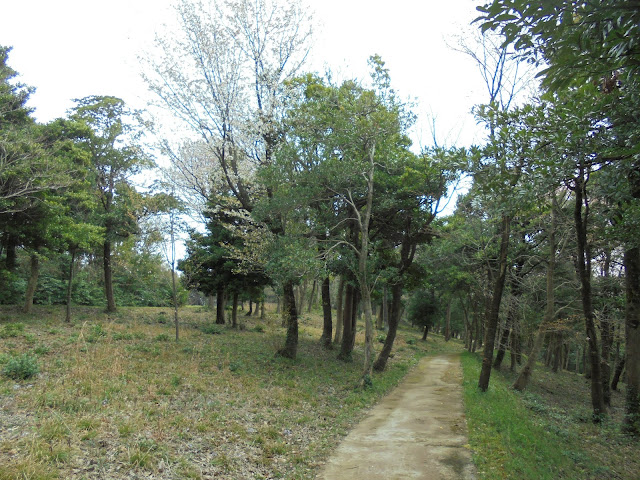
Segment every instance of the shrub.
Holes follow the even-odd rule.
[[[100,337],[103,337],[107,335],[107,332],[106,332],[101,324],[97,324],[92,326],[89,334],[87,337],[87,341],[91,343],[95,343]]]
[[[170,340],[169,334],[163,333],[158,335],[154,338],[155,341],[160,342],[165,342]]]
[[[217,324],[206,324],[200,327],[200,328],[203,333],[210,334],[222,334],[224,330],[224,326]]]
[[[5,338],[16,337],[23,333],[25,325],[22,323],[9,323],[4,326],[0,332],[0,338]]]
[[[30,378],[34,376],[39,372],[39,368],[37,358],[28,354],[22,354],[24,355],[14,357],[9,360],[2,371],[3,375],[4,375],[15,380],[22,380]]]

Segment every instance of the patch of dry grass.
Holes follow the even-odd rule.
[[[321,323],[320,315],[306,315],[301,322],[299,356],[295,362],[273,355],[285,338],[280,319],[271,314],[265,320],[244,316],[245,330],[235,331],[225,327],[221,334],[208,334],[202,327],[214,321],[213,313],[197,306],[181,310],[181,340],[175,341],[170,309],[123,308],[110,317],[98,309],[78,309],[73,325],[64,324],[62,308],[44,306],[28,317],[6,307],[0,311],[0,328],[18,322],[23,325],[15,335],[0,338],[0,363],[14,355],[29,353],[37,355],[40,369],[38,376],[21,382],[2,377],[0,385],[0,480],[12,478],[36,479],[159,478],[168,479],[311,478],[338,441],[369,407],[396,384],[424,353],[460,348],[432,336],[427,343],[418,341],[419,331],[401,330],[387,371],[374,377],[373,389],[358,389],[362,361],[362,332],[358,336],[353,364],[336,361],[336,351],[326,351],[320,347]]]

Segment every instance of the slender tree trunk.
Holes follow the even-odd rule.
[[[451,308],[452,300],[451,298],[447,300],[446,317],[445,338],[445,342],[448,342],[451,338]]]
[[[317,280],[314,279],[308,305],[307,308],[307,313],[311,313],[312,308],[315,302],[316,293],[317,285]]]
[[[297,355],[298,337],[298,315],[296,307],[293,283],[287,281],[283,286],[283,308],[287,326],[287,333],[284,347],[278,351],[278,354],[286,358],[295,359]]]
[[[616,391],[621,376],[624,369],[626,359],[623,355],[623,357],[621,357],[616,367],[611,384],[611,390]]]
[[[333,342],[336,346],[342,342],[343,322],[343,310],[344,303],[343,299],[345,286],[344,276],[340,276],[337,293],[336,304],[336,327],[335,336]]]
[[[327,275],[323,281],[321,288],[322,303],[323,311],[323,331],[321,339],[322,345],[327,349],[331,349],[332,345],[332,315],[330,292],[330,279]]]
[[[624,431],[636,437],[640,435],[640,247],[629,241],[624,254],[626,304],[625,315],[625,333],[626,347],[625,351],[626,379],[626,400],[625,415],[623,427]],[[640,200],[640,164],[636,163],[630,173],[628,179],[632,196],[636,201]]]
[[[507,267],[507,259],[510,231],[510,217],[503,215],[501,225],[501,241],[498,261],[499,269],[499,274],[495,282],[493,294],[489,312],[487,318],[485,334],[482,366],[478,386],[481,391],[487,391],[489,384],[492,366],[496,332],[498,324],[500,306],[506,277]]]
[[[249,302],[249,307],[248,312],[245,313],[245,316],[251,316],[253,312],[253,301],[250,297]]]
[[[298,310],[297,311],[302,314],[304,310],[304,304],[307,288],[307,282],[303,281],[301,285],[298,288],[298,300],[296,304],[298,306]],[[294,302],[295,300],[295,295],[294,297]]]
[[[607,407],[611,407],[611,392],[610,388],[611,374],[611,369],[610,360],[613,343],[614,325],[610,313],[610,305],[605,304],[600,320],[601,344],[601,357],[600,355],[603,394],[603,401]],[[608,279],[610,276],[611,252],[609,250],[605,252],[605,261],[603,267],[604,276]],[[612,296],[607,281],[607,286],[604,290],[605,302],[610,302]]]
[[[237,317],[238,308],[239,294],[237,291],[234,291],[232,295],[232,316],[231,321],[233,330],[238,328]]]
[[[221,325],[225,324],[225,289],[220,285],[217,289],[216,300],[216,323]]]
[[[66,298],[66,309],[65,322],[70,323],[71,321],[71,310],[72,292],[72,288],[74,275],[76,251],[75,249],[70,249],[71,257],[69,269],[69,275],[67,287]]]
[[[624,255],[626,294],[625,328],[626,350],[625,355],[626,381],[626,402],[624,423],[623,427],[624,431],[635,436],[640,436],[640,248],[636,247],[626,250]]]
[[[400,319],[400,310],[403,287],[403,282],[401,281],[391,286],[391,310],[389,318],[389,327],[383,347],[376,360],[372,368],[377,371],[383,371],[386,367],[388,360],[390,354],[397,334],[397,330]]]
[[[577,264],[578,274],[581,284],[581,294],[587,339],[589,347],[589,355],[591,370],[591,396],[594,422],[599,422],[602,416],[606,414],[606,409],[604,401],[599,349],[592,305],[591,280],[591,259],[590,250],[587,240],[587,223],[589,211],[589,206],[586,191],[585,177],[586,173],[583,165],[581,163],[579,174],[576,179],[574,215],[576,230],[578,252]],[[583,218],[582,210],[583,202],[585,206],[585,213]]]
[[[498,350],[493,364],[493,368],[500,369],[503,360],[505,355],[509,339],[510,333],[510,329],[508,323],[503,330],[499,341]]]
[[[107,307],[107,312],[112,313],[116,311],[116,306],[114,297],[112,273],[111,243],[110,241],[105,241],[103,247],[103,262],[104,270],[105,292]]]
[[[353,343],[353,339],[355,336],[355,331],[353,331],[352,314],[354,307],[354,287],[348,282],[345,288],[343,315],[343,327],[341,347],[338,357],[341,361],[350,362],[352,359]]]
[[[22,311],[25,313],[30,313],[32,309],[33,304],[33,300],[37,286],[38,279],[39,275],[39,257],[37,253],[33,253],[30,258],[30,276],[28,281],[26,290],[25,295],[25,302]]]
[[[422,341],[426,341],[427,340],[427,336],[429,331],[429,326],[427,325],[426,324],[423,331],[423,335],[421,339]]]
[[[207,303],[208,307],[212,312],[215,308],[215,303],[214,296],[212,295],[208,295],[207,298]]]

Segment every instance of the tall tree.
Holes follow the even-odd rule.
[[[307,56],[311,31],[300,1],[246,0],[202,3],[183,0],[177,7],[180,28],[168,36],[159,38],[160,59],[152,65],[147,77],[148,85],[159,97],[163,105],[172,112],[180,123],[201,139],[197,149],[191,148],[197,160],[175,162],[185,157],[171,155],[181,184],[198,193],[200,206],[207,205],[211,191],[217,195],[232,195],[245,212],[252,212],[258,197],[270,194],[254,184],[255,167],[270,164],[278,139],[278,120],[283,116],[286,81],[296,75]],[[292,283],[282,284],[288,304],[289,320],[286,347],[280,351],[285,356],[295,358],[297,346],[297,318]],[[275,235],[285,234],[282,218],[263,219]],[[164,149],[170,152],[176,150],[166,141]]]
[[[123,101],[115,97],[103,96],[91,96],[77,101],[77,105],[73,110],[73,119],[86,123],[92,131],[82,142],[90,155],[95,192],[99,205],[97,223],[105,229],[105,237],[102,251],[105,294],[108,312],[114,312],[116,308],[113,288],[112,251],[114,242],[125,238],[138,231],[137,214],[141,208],[140,197],[132,182],[132,177],[153,164],[137,145],[139,131],[135,127],[135,113],[127,109]]]

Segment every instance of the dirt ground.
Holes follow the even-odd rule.
[[[476,477],[467,438],[467,430],[462,398],[460,358],[457,354],[424,358],[396,389],[371,410],[368,416],[344,439],[317,478],[327,480],[374,479],[419,479],[428,480],[461,479],[472,480]]]

